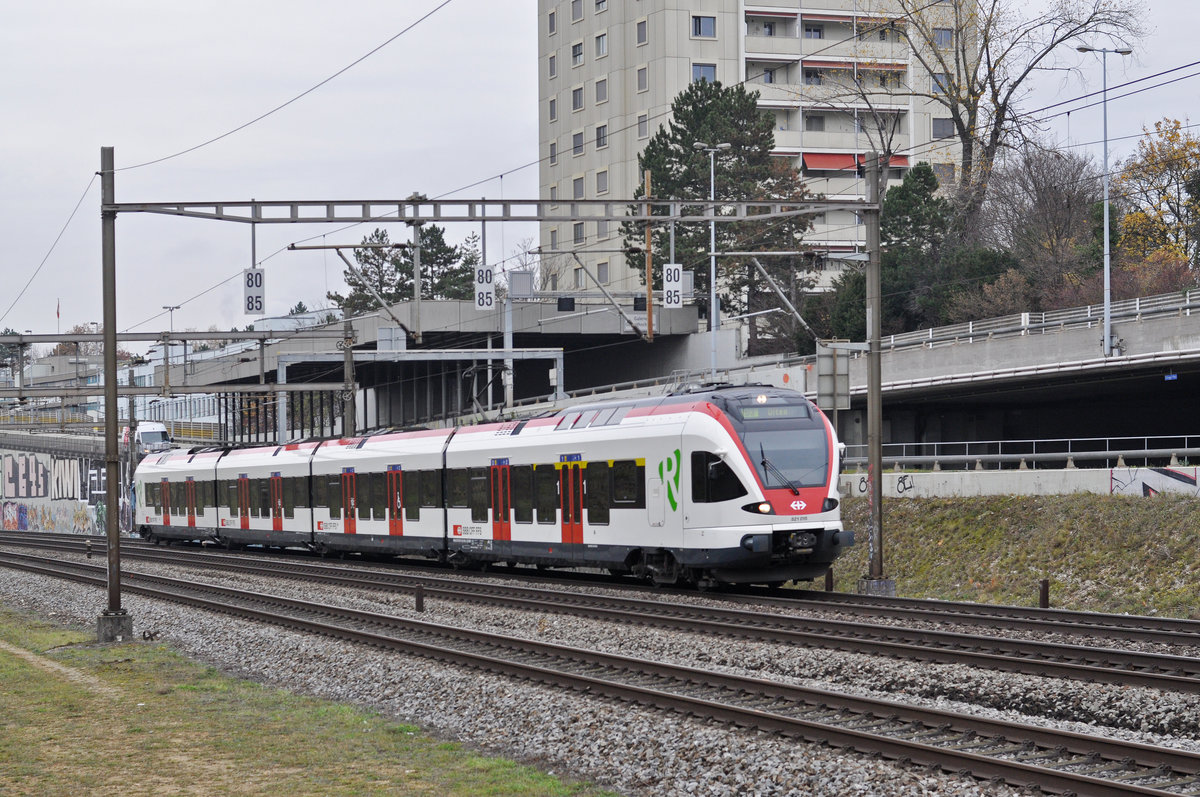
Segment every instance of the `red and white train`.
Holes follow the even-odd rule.
[[[841,523],[838,494],[839,448],[830,423],[816,406],[795,391],[755,385],[713,388],[647,399],[602,401],[534,419],[249,448],[166,452],[145,458],[135,473],[138,531],[149,539],[209,541],[232,547],[250,545],[303,547],[322,552],[362,552],[431,557],[466,567],[511,562],[551,567],[595,567],[647,577],[659,583],[779,583],[821,576],[854,537]]]

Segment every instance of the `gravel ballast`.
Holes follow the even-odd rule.
[[[673,795],[1018,794],[1022,791],[688,717],[656,711],[259,624],[128,594],[123,601],[133,617],[135,637],[150,631],[185,654],[233,674],[340,701],[366,705],[442,737],[457,739],[484,751],[506,755],[566,778],[590,780],[626,794]],[[1027,723],[1037,723],[1200,752],[1200,700],[1191,695],[1074,682],[774,644],[729,640],[587,620],[549,613],[509,611],[462,602],[426,601],[427,612],[416,615],[409,595],[327,587],[315,587],[295,581],[209,573],[138,563],[129,570],[188,578],[456,626],[771,679]],[[103,608],[105,595],[96,589],[0,567],[0,601],[68,623],[92,625]]]

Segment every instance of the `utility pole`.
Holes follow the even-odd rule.
[[[646,306],[647,310],[647,327],[646,340],[652,343],[654,335],[654,323],[652,253],[652,225],[647,221],[645,229],[645,275],[647,294]],[[644,173],[645,184],[644,195],[649,199],[651,194],[651,172],[648,168]],[[648,203],[644,211],[646,216],[650,216],[650,209]]]
[[[120,574],[119,501],[120,480],[119,475],[119,421],[116,354],[117,350],[115,223],[117,212],[111,208],[115,203],[114,151],[112,147],[101,147],[102,283],[103,311],[106,487],[105,500],[105,524],[107,548],[107,607],[98,618],[97,633],[99,642],[129,641],[132,637],[132,618],[121,605]]]
[[[881,292],[879,172],[879,153],[868,152],[865,161],[866,193],[867,206],[865,210],[866,242],[868,257],[866,276],[866,319],[868,351],[868,379],[867,418],[868,434],[869,576],[859,581],[859,592],[875,595],[895,596],[895,580],[884,578],[882,538],[882,432],[881,349]]]
[[[353,347],[356,338],[351,321],[344,321],[344,338],[336,344],[344,350],[344,382],[342,394],[343,404],[343,423],[342,438],[352,437],[356,431],[356,413]]]

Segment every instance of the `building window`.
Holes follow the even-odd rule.
[[[648,90],[648,67],[639,67],[636,72],[637,90],[639,92],[644,92]]]
[[[578,267],[573,270],[574,289],[582,289],[584,280],[583,277],[583,268]]]
[[[933,118],[932,123],[932,137],[936,139],[952,138],[955,134],[953,120],[950,118]]]
[[[950,76],[946,73],[931,73],[933,93],[946,93],[950,82]]]
[[[881,28],[879,31],[879,35],[878,37],[880,42],[888,42],[888,30],[885,28]]]
[[[607,9],[607,0],[595,0],[595,12],[601,12]]]
[[[763,74],[763,82],[769,84],[775,83],[775,69],[764,69]]]
[[[952,29],[942,28],[934,28],[934,46],[941,49],[948,49],[953,47],[954,33]]]
[[[603,219],[596,222],[596,234],[598,239],[608,238],[609,232],[609,225],[608,221]],[[605,189],[607,191],[607,184]]]
[[[596,173],[596,194],[603,194],[608,192],[608,170],[601,170]]]
[[[572,179],[572,197],[576,200],[582,200],[584,197],[584,177],[577,177]]]
[[[648,137],[648,114],[640,114],[637,119],[637,135],[639,139]]]
[[[552,141],[549,145],[549,164],[553,165],[557,164],[557,154],[557,143]]]
[[[584,151],[584,134],[581,132],[575,132],[572,137],[572,155],[577,156],[582,155]]]
[[[607,55],[607,33],[603,33],[596,36],[594,41],[595,45],[595,57],[599,58]]]
[[[548,35],[552,35],[556,34],[556,11],[549,11],[547,19],[547,25]]]
[[[822,73],[818,70],[804,70],[804,83],[808,85],[822,85]]]
[[[693,64],[692,71],[692,82],[705,81],[712,83],[716,82],[716,64]]]
[[[583,244],[585,241],[584,226],[584,222],[576,222],[573,226],[573,244]]]
[[[557,60],[555,55],[550,55],[548,59],[548,73],[550,78],[555,78],[557,74],[557,65],[556,67]]]
[[[597,278],[598,282],[605,284],[609,282],[609,264],[605,261],[597,264]]]
[[[583,19],[583,0],[571,0],[571,18],[573,22],[577,22]]]
[[[692,16],[692,36],[702,38],[716,38],[716,17],[710,16]]]
[[[550,250],[557,250],[558,246],[558,229],[550,229]]]
[[[557,101],[554,97],[549,100],[549,120],[554,122],[557,118]]]
[[[606,124],[604,125],[597,125],[595,131],[595,144],[596,148],[603,148],[608,146],[608,128]]]
[[[583,64],[583,42],[577,42],[572,44],[571,49],[572,66],[578,66]]]
[[[804,29],[804,38],[809,39],[824,39],[824,29],[823,25],[811,24],[805,24]]]
[[[765,36],[775,36],[775,22],[763,22],[762,33]]]
[[[636,24],[635,28],[636,32],[636,45],[645,45],[648,41],[648,24],[647,20],[639,20]]]
[[[582,110],[584,106],[583,93],[583,87],[577,87],[572,90],[572,110],[577,111]]]
[[[810,132],[825,132],[825,117],[820,114],[805,114],[805,131]]]
[[[597,79],[595,83],[595,103],[602,103],[608,101],[607,82],[607,78]]]
[[[941,187],[955,182],[955,168],[954,164],[948,163],[935,163],[930,165]]]
[[[557,185],[550,187],[549,192],[549,199],[552,204],[557,203],[558,198]]]

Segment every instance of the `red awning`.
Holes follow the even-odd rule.
[[[856,170],[854,154],[828,153],[807,153],[802,156],[806,168],[817,170]]]
[[[909,158],[905,155],[893,155],[890,160],[890,167],[909,167]],[[857,159],[859,164],[865,163],[865,155],[860,154]]]

